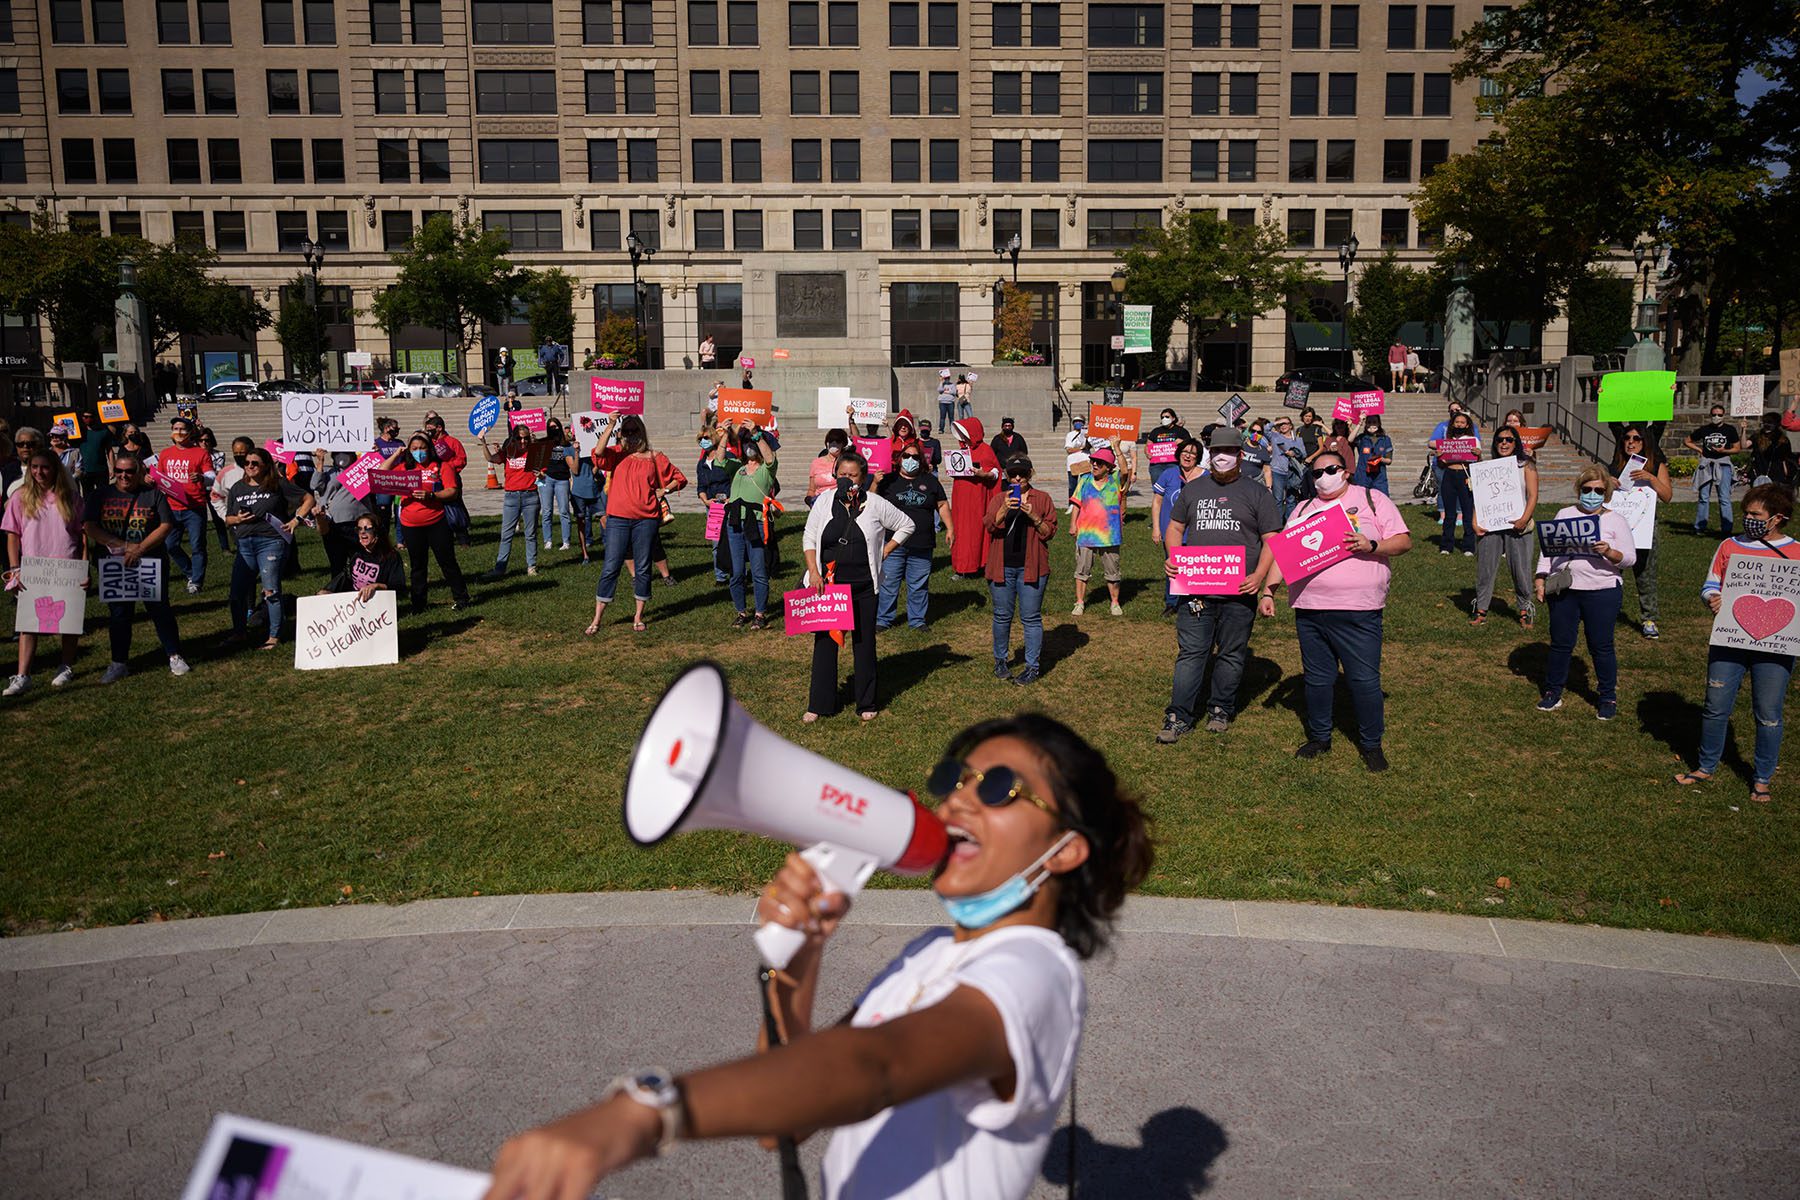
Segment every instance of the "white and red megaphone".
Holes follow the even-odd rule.
[[[635,748],[624,791],[623,816],[628,835],[640,845],[651,846],[682,829],[727,828],[750,832],[807,847],[803,854],[829,888],[853,896],[878,867],[906,874],[923,874],[940,865],[948,845],[943,823],[909,793],[895,790],[783,739],[750,717],[731,697],[721,668],[703,661],[688,668],[670,686],[650,716]],[[805,940],[801,931],[771,924],[761,927],[754,938],[765,964],[784,968]]]

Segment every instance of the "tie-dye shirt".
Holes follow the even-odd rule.
[[[1071,524],[1077,546],[1100,547],[1118,547],[1121,543],[1121,507],[1118,474],[1109,472],[1105,483],[1097,486],[1092,475],[1081,475],[1071,502],[1077,507]]]

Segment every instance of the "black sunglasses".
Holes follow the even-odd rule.
[[[1344,471],[1344,467],[1340,466],[1329,466],[1327,467],[1311,469],[1310,474],[1312,478],[1317,479],[1329,475],[1335,475],[1340,474]]]
[[[1010,767],[998,766],[985,771],[978,771],[959,760],[945,759],[935,766],[927,779],[927,789],[942,802],[959,789],[972,785],[976,797],[984,806],[992,808],[1003,807],[1022,797],[1049,815],[1059,816],[1055,809],[1028,789]]]

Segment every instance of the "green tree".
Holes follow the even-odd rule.
[[[1119,252],[1127,274],[1126,299],[1153,305],[1153,339],[1165,347],[1174,321],[1186,325],[1190,388],[1198,372],[1200,342],[1236,319],[1259,316],[1280,307],[1324,279],[1316,270],[1291,254],[1285,234],[1273,224],[1242,226],[1226,222],[1210,209],[1180,212],[1165,229],[1144,229],[1135,243]]]
[[[610,360],[611,366],[637,366],[639,362],[637,333],[634,319],[631,313],[614,310],[608,312],[601,322],[597,333],[596,344],[596,358]]]
[[[325,357],[329,349],[327,327],[321,307],[308,296],[309,276],[299,275],[282,290],[281,312],[275,326],[276,335],[288,359],[289,369],[299,379],[309,382],[320,381],[323,375]]]
[[[548,339],[563,345],[571,345],[574,331],[574,280],[559,267],[546,270],[525,272],[519,291],[524,303],[534,345],[541,345]]]
[[[468,353],[484,323],[501,323],[507,319],[519,280],[506,256],[510,243],[505,233],[468,224],[454,225],[448,215],[430,218],[413,236],[405,249],[390,256],[400,273],[395,285],[377,297],[372,312],[378,326],[392,337],[404,326],[413,325],[443,330],[446,349],[455,346],[460,361],[468,362]]]
[[[1355,301],[1351,307],[1349,321],[1351,346],[1359,356],[1366,375],[1387,362],[1387,349],[1405,322],[1434,320],[1433,298],[1438,286],[1430,272],[1400,266],[1394,249],[1389,248],[1376,260],[1368,265],[1358,277]]]
[[[209,270],[217,262],[217,254],[205,246],[167,245],[138,242],[130,248],[137,267],[136,293],[145,305],[153,354],[160,355],[174,348],[183,335],[229,335],[249,339],[272,322],[270,313],[248,291],[212,278]]]
[[[1569,354],[1591,356],[1613,353],[1631,344],[1633,320],[1633,282],[1595,266],[1571,285],[1566,305],[1569,330]]]
[[[118,265],[128,250],[128,240],[58,229],[51,218],[42,215],[28,228],[11,225],[0,226],[0,311],[42,317],[53,339],[53,359],[58,368],[65,362],[99,363],[102,353],[113,344],[114,304],[119,294]]]
[[[993,319],[996,336],[994,357],[996,362],[1018,362],[1031,352],[1034,322],[1033,297],[1019,287],[1008,287],[1003,294],[1000,307]]]

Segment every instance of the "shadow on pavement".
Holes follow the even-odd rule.
[[[1044,1161],[1043,1178],[1054,1184],[1070,1186],[1070,1194],[1095,1200],[1186,1200],[1210,1188],[1209,1169],[1230,1144],[1222,1125],[1191,1107],[1169,1108],[1150,1117],[1141,1128],[1139,1146],[1100,1143],[1083,1125],[1065,1126],[1056,1130]]]

